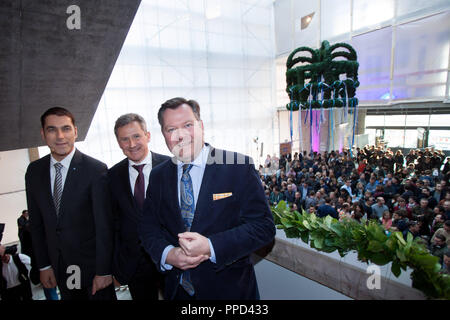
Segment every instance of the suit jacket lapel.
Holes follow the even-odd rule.
[[[156,166],[161,162],[159,155],[154,153],[155,152],[151,152],[152,164],[152,169]]]
[[[138,208],[137,206],[133,195],[131,189],[129,174],[129,163],[128,158],[125,158],[120,164],[119,177],[119,181],[121,188],[122,188],[124,197],[126,197],[127,201],[129,201],[130,205],[130,206],[134,208],[135,212],[137,212]]]
[[[43,162],[44,164],[41,174],[41,181],[43,181],[43,185],[48,187],[44,191],[44,193],[48,200],[48,204],[51,211],[52,209],[55,219],[56,217],[56,210],[54,204],[51,186],[50,175],[50,155],[46,155],[47,159]]]
[[[167,176],[167,188],[166,192],[161,196],[169,198],[167,200],[172,209],[176,216],[174,220],[175,221],[177,230],[185,231],[184,222],[181,215],[181,210],[179,205],[178,192],[178,178],[177,165],[171,160],[168,167]]]
[[[202,180],[198,198],[196,201],[196,207],[194,217],[192,224],[191,230],[195,229],[200,222],[203,213],[207,213],[212,205],[213,201],[211,192],[213,179],[216,173],[218,168],[216,164],[211,160],[214,155],[216,150],[212,147],[211,147],[208,157],[207,165],[206,165]]]

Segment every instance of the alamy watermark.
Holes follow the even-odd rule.
[[[202,149],[203,145],[203,129],[199,126],[195,126],[189,129],[177,128],[172,130],[165,138],[168,139],[170,145],[172,145],[171,152],[175,157],[171,159],[174,164],[177,164],[177,160],[184,162],[189,162],[193,160],[191,157]],[[247,156],[236,152],[210,148],[206,163],[207,165],[216,164],[224,164],[228,165],[239,164],[249,164],[254,165],[254,161],[253,158]]]
[[[380,290],[381,288],[381,271],[379,267],[375,265],[371,265],[367,267],[366,272],[366,273],[371,275],[367,278],[366,285],[369,290],[373,290],[375,289]]]
[[[66,25],[69,30],[80,30],[81,28],[81,10],[79,6],[75,5],[69,5],[71,6],[67,7],[66,13],[71,15],[67,18],[66,23]]]
[[[79,266],[75,265],[71,265],[67,267],[66,272],[69,276],[66,281],[66,285],[69,290],[77,289],[81,289],[81,270]]]

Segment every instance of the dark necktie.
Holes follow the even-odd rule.
[[[143,165],[133,165],[133,169],[134,167],[138,172],[138,176],[135,183],[134,190],[134,197],[139,208],[142,210],[143,208],[145,197],[145,181],[143,171],[145,164],[141,164]]]
[[[185,224],[186,231],[190,231],[190,230],[194,216],[195,209],[194,200],[194,195],[192,181],[189,172],[192,168],[192,164],[188,165],[183,165],[183,172],[180,183],[180,194],[181,214]],[[190,278],[190,274],[189,270],[185,270],[182,274],[180,281],[181,286],[183,287],[190,296],[193,296],[195,292],[193,285]]]
[[[61,163],[56,163],[54,164],[55,170],[56,172],[54,181],[53,198],[54,203],[57,216],[59,215],[60,204],[62,193],[63,188],[62,187],[62,175],[61,170],[63,166]]]

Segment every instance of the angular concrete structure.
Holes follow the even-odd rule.
[[[41,145],[39,116],[47,109],[54,106],[63,106],[72,111],[77,121],[79,141],[84,139],[132,22],[139,6],[141,0],[1,0],[0,6],[0,151],[34,147]],[[79,23],[80,29],[72,29]],[[78,7],[68,8],[74,4]]]

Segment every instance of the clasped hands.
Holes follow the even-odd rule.
[[[166,258],[166,263],[171,265],[182,270],[185,270],[197,267],[202,262],[209,259],[211,255],[208,239],[200,234],[195,232],[186,232],[178,234],[180,247],[176,247],[170,250]]]

